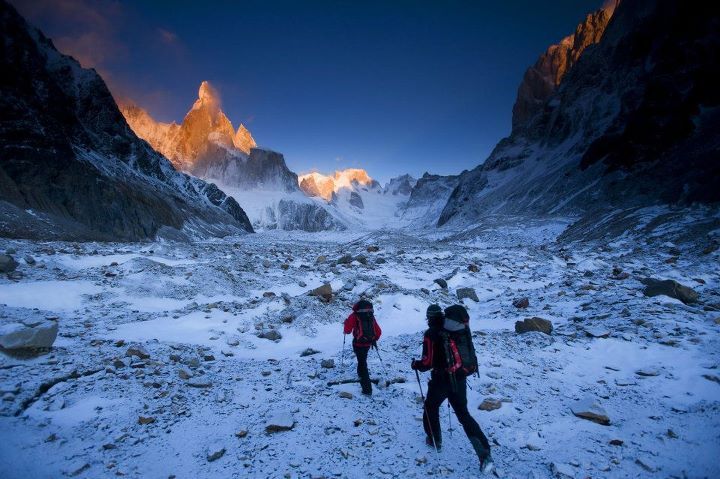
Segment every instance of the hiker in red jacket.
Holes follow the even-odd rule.
[[[361,300],[353,306],[353,311],[344,322],[344,334],[353,334],[353,349],[358,361],[357,370],[361,385],[363,394],[368,395],[372,395],[372,386],[367,365],[367,357],[371,347],[377,347],[376,342],[380,339],[382,331],[374,317],[374,312],[372,303],[366,300]]]

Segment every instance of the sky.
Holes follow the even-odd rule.
[[[103,76],[116,98],[135,102],[158,120],[180,122],[196,98],[200,81],[209,80],[222,95],[223,109],[236,127],[243,122],[260,145],[284,153],[289,168],[298,173],[360,167],[382,182],[401,174],[455,174],[483,163],[497,142],[510,133],[512,108],[523,73],[547,47],[571,33],[586,14],[601,7],[602,1],[573,0],[484,2],[480,1],[299,1],[207,1],[11,0],[20,13],[52,39],[60,51],[75,56],[83,66],[94,68]]]

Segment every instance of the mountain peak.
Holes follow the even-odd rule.
[[[202,81],[198,93],[198,98],[201,102],[206,103],[211,103],[219,105],[220,101],[219,95],[216,89],[207,81]]]

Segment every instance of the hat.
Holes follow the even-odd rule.
[[[358,301],[353,307],[353,311],[357,313],[372,313],[374,312],[372,303],[369,301],[363,299],[363,300]]]

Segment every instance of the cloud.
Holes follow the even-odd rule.
[[[160,40],[167,45],[173,46],[178,43],[178,36],[172,32],[162,28],[158,28],[157,30],[160,36]]]

